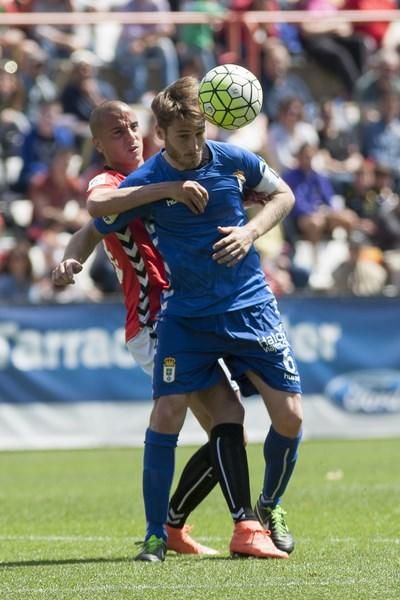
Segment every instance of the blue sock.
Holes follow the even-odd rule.
[[[262,501],[263,505],[274,507],[278,504],[287,486],[294,469],[298,455],[298,449],[301,439],[301,431],[296,438],[289,438],[279,434],[271,426],[264,444],[264,456],[266,464],[262,496]]]
[[[147,525],[146,540],[152,535],[166,539],[165,524],[167,520],[169,497],[174,471],[175,455],[175,450],[178,438],[178,434],[169,434],[159,433],[147,428],[145,439],[143,472],[143,492]]]

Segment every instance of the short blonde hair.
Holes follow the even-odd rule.
[[[95,107],[92,111],[90,115],[89,122],[89,126],[92,136],[94,137],[98,136],[101,131],[103,120],[104,115],[109,114],[121,112],[132,112],[132,108],[124,102],[117,100],[106,100],[101,103]]]
[[[179,79],[156,95],[152,102],[151,107],[159,127],[165,130],[176,120],[187,120],[200,125],[204,123],[204,115],[200,110],[198,98],[198,92],[199,84],[196,78],[188,76]]]

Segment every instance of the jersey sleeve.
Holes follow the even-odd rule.
[[[93,219],[93,223],[95,227],[100,233],[105,234],[119,231],[124,228],[133,220],[137,218],[146,218],[151,212],[151,207],[148,205],[143,205],[118,214],[117,213]],[[132,176],[127,176],[117,187],[122,188],[138,185],[137,183],[132,181]]]
[[[262,192],[266,194],[271,194],[278,188],[280,180],[280,176],[272,169],[268,165],[263,158],[251,152],[245,150],[241,150],[243,164],[246,181],[246,187],[257,192]]]
[[[114,189],[118,187],[121,180],[120,175],[119,177],[114,173],[103,172],[98,174],[89,181],[86,192],[88,197],[92,191],[99,188],[104,189]]]
[[[92,221],[94,226],[100,233],[105,234],[118,231],[129,224],[129,222],[135,218],[131,213],[134,211],[129,211],[119,214],[121,215],[115,214],[96,218]]]

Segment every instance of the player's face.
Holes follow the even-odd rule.
[[[201,164],[205,140],[205,123],[195,124],[189,121],[185,121],[175,120],[166,130],[158,129],[157,131],[163,142],[165,147],[165,158],[176,168],[180,170],[191,170],[196,168]]]
[[[127,174],[138,167],[143,163],[143,142],[140,130],[137,115],[130,109],[123,109],[118,108],[104,114],[100,130],[93,139],[94,144],[97,150],[102,153],[105,158],[107,165],[125,174]]]

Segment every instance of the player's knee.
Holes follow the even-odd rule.
[[[290,402],[287,402],[284,408],[274,420],[273,426],[280,434],[290,438],[294,438],[298,436],[301,430],[303,421],[303,414],[301,400],[301,395],[295,395]]]
[[[286,434],[287,437],[294,438],[298,436],[301,430],[303,421],[302,416],[299,415],[295,413],[291,413],[288,419],[286,426],[287,429]]]
[[[290,414],[285,417],[280,418],[275,420],[272,424],[273,428],[281,435],[289,438],[294,438],[298,436],[301,430],[302,426],[302,419],[297,416],[298,415]]]
[[[186,401],[180,396],[170,396],[172,397],[160,398],[156,401],[151,414],[150,421],[150,428],[156,431],[166,433],[178,433],[182,427],[186,414]]]
[[[243,424],[245,415],[245,410],[243,406],[239,400],[235,402],[231,402],[229,406],[226,411],[227,419],[230,422],[236,423]]]
[[[233,423],[242,425],[244,421],[245,410],[240,402],[237,398],[234,399],[232,398],[215,404],[210,410],[210,415],[212,422],[212,427],[222,423]]]

